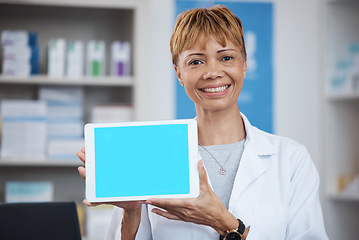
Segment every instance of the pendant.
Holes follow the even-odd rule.
[[[226,170],[222,167],[219,171],[220,176],[221,175],[225,175],[226,174]]]

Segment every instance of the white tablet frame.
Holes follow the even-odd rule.
[[[199,159],[198,146],[198,138],[197,121],[194,119],[182,119],[178,120],[156,121],[109,123],[92,123],[86,124],[84,128],[85,138],[86,164],[85,162],[86,172],[86,199],[90,202],[108,202],[127,201],[146,200],[150,198],[191,198],[198,197],[199,193],[199,186],[198,163]],[[95,146],[94,133],[96,128],[109,127],[136,126],[161,125],[167,125],[170,124],[186,124],[188,127],[188,143],[189,165],[189,174],[190,194],[162,195],[154,195],[122,197],[96,197],[95,168]]]

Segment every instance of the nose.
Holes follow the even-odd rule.
[[[218,61],[214,60],[213,60],[206,62],[206,66],[205,71],[203,75],[203,79],[205,79],[212,80],[217,78],[223,76],[223,72],[220,65]]]

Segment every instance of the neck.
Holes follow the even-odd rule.
[[[229,144],[234,143],[240,141],[245,138],[245,131],[243,121],[237,106],[235,109],[224,111],[215,111],[197,110],[197,114],[198,134],[199,141],[202,145],[206,146],[211,145],[218,145]]]

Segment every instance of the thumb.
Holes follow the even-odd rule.
[[[209,185],[206,171],[204,167],[203,160],[199,160],[198,164],[198,168],[200,184],[200,189],[202,190],[206,190],[206,192],[209,188]]]
[[[97,206],[102,204],[100,203],[91,203],[86,199],[84,199],[83,202],[87,207],[96,207]]]

